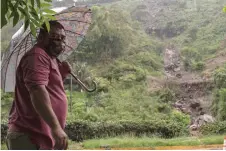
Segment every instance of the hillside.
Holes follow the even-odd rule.
[[[188,117],[188,122],[183,124],[192,124],[204,114],[208,119],[207,122],[211,122],[215,120],[211,107],[214,102],[214,97],[215,86],[212,75],[216,68],[223,66],[226,62],[225,57],[226,45],[225,41],[226,25],[225,14],[221,11],[226,2],[222,1],[198,1],[196,4],[192,1],[160,0],[148,0],[144,1],[130,1],[126,3],[123,1],[101,7],[94,6],[94,23],[87,38],[79,49],[79,53],[74,55],[77,61],[82,62],[87,62],[87,69],[99,83],[99,91],[92,95],[88,95],[89,108],[90,116],[95,116],[94,121],[143,120],[157,120],[174,117],[175,109],[182,111],[183,116],[190,115],[192,122]]]

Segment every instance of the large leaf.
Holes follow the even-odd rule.
[[[18,12],[16,10],[14,13],[13,23],[13,27],[18,23],[19,19],[19,17],[20,17]]]
[[[56,20],[56,17],[51,15],[45,15],[43,16],[51,20]]]
[[[8,7],[6,0],[2,0],[1,6],[2,4],[2,6],[6,6],[7,7],[2,7],[1,10],[1,28],[8,23],[7,22],[5,15],[6,16],[8,9],[7,5]]]
[[[31,22],[30,21],[30,26],[31,32],[34,37],[36,37],[36,29],[33,23]]]
[[[44,8],[48,8],[52,6],[51,4],[43,2],[42,4],[41,2],[41,7]]]
[[[25,32],[28,27],[30,23],[30,22],[29,18],[25,17],[24,23],[25,22],[24,30]]]
[[[36,27],[40,27],[40,23],[35,19],[31,18],[30,19],[32,22]]]
[[[1,28],[5,26],[7,23],[6,17],[5,16],[1,16]]]
[[[17,9],[20,2],[18,1],[17,1],[14,6],[14,10],[16,10]]]
[[[36,2],[39,9],[41,6],[40,0],[36,0]]]
[[[40,21],[39,16],[36,10],[32,7],[30,7],[30,13],[32,16],[34,18],[38,21]]]
[[[45,24],[47,28],[48,33],[50,30],[50,25],[48,20],[45,20]]]
[[[34,8],[34,0],[30,0],[32,8],[33,6]]]
[[[18,7],[18,8],[20,11],[24,16],[28,16],[27,12],[21,7]]]
[[[45,12],[49,14],[56,14],[56,12],[52,10],[48,9],[43,9],[43,12]]]
[[[14,11],[14,7],[11,1],[7,1],[8,3],[8,5],[9,7],[12,12]]]

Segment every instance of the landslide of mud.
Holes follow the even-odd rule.
[[[211,116],[210,107],[212,103],[213,98],[212,93],[212,91],[214,87],[214,83],[212,79],[205,79],[198,74],[199,73],[186,71],[185,70],[182,63],[179,51],[172,47],[169,48],[166,48],[164,54],[164,64],[166,80],[165,82],[167,87],[170,87],[174,92],[176,96],[176,101],[173,105],[173,107],[182,112],[186,114],[189,114],[191,118],[190,129],[194,131],[195,130],[196,130],[202,125],[209,122],[213,122],[214,118]]]

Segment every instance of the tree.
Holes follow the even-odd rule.
[[[50,10],[52,0],[2,0],[1,2],[2,7],[1,12],[1,28],[8,24],[13,17],[13,27],[21,20],[23,20],[25,26],[25,30],[29,27],[33,35],[37,34],[36,33],[36,28],[40,27],[44,23],[46,24],[48,31],[49,29],[49,20],[55,20],[55,17],[53,16],[56,12],[52,10]]]

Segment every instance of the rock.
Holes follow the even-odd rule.
[[[193,125],[190,126],[191,129],[193,129],[195,128],[196,125],[197,128],[201,127],[201,126],[206,124],[207,123],[213,123],[215,120],[215,118],[207,114],[205,114],[198,116],[195,120]]]

